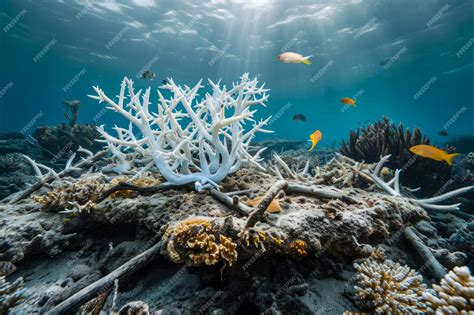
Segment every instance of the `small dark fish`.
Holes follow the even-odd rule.
[[[152,80],[155,78],[155,74],[149,70],[146,70],[142,75],[142,77],[143,79]]]
[[[448,132],[443,130],[441,132],[440,130],[438,134],[441,136],[448,136]]]
[[[16,266],[12,263],[8,261],[0,261],[0,276],[7,276],[11,274],[17,270]]]
[[[293,120],[296,121],[306,121],[306,117],[304,115],[300,114],[297,114],[293,116]]]
[[[163,85],[168,84],[168,82],[165,78],[163,81],[162,79],[162,83]]]

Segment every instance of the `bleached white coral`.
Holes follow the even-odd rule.
[[[416,271],[411,269],[407,266],[403,266],[390,260],[383,261],[379,259],[370,258],[361,264],[353,264],[357,271],[358,286],[355,286],[358,296],[366,308],[378,314],[418,314],[425,311],[425,305],[421,296],[425,290],[425,286],[422,281],[422,277]]]
[[[258,85],[257,78],[250,80],[248,74],[244,74],[239,82],[233,84],[231,89],[208,80],[213,93],[206,93],[201,99],[197,100],[198,91],[202,88],[201,81],[192,88],[179,86],[171,79],[158,90],[159,100],[156,111],[150,111],[150,88],[146,89],[143,95],[141,90],[135,93],[132,80],[124,78],[118,98],[118,102],[113,101],[98,87],[93,87],[98,96],[89,96],[95,99],[108,104],[108,109],[119,113],[130,122],[128,129],[114,126],[117,136],[111,136],[102,125],[99,130],[111,152],[120,163],[116,171],[129,170],[130,166],[124,156],[124,152],[134,152],[139,160],[145,164],[147,169],[154,165],[168,182],[174,185],[194,183],[197,190],[216,185],[229,174],[238,170],[243,163],[250,163],[259,167],[261,149],[254,156],[249,153],[250,143],[256,132],[269,132],[263,129],[271,117],[259,122],[253,119],[256,110],[251,110],[252,105],[263,105],[268,97],[266,89]],[[162,90],[168,90],[171,95],[168,99],[162,94]],[[128,89],[128,99],[124,91]],[[140,136],[136,132],[137,128]]]
[[[440,285],[433,285],[434,291],[423,293],[428,307],[427,311],[430,313],[439,314],[474,314],[474,277],[472,276],[468,267],[464,266],[465,267],[456,267],[451,271],[441,280]]]

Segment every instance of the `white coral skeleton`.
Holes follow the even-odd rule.
[[[459,210],[460,203],[449,205],[440,205],[436,203],[444,201],[455,196],[469,191],[474,189],[474,186],[468,186],[461,188],[430,198],[424,199],[413,199],[412,198],[413,202],[426,209],[435,210]],[[382,189],[389,194],[393,196],[402,196],[400,192],[400,188],[399,179],[400,170],[395,170],[395,175],[389,182],[384,182],[379,176],[381,170],[383,166],[389,159],[391,155],[386,155],[378,162],[373,172],[369,172],[368,170],[364,170],[364,173],[371,177],[374,182]]]
[[[259,122],[254,121],[255,110],[251,110],[253,105],[264,105],[268,98],[267,89],[257,86],[258,82],[256,78],[251,80],[246,72],[241,78],[240,82],[234,84],[229,88],[209,80],[209,84],[212,89],[212,94],[206,92],[202,100],[197,100],[198,91],[203,87],[200,80],[193,88],[179,86],[171,79],[158,90],[159,101],[155,112],[150,110],[150,87],[144,91],[134,92],[133,81],[127,78],[123,80],[117,102],[113,101],[98,87],[93,87],[97,95],[89,97],[108,104],[107,108],[120,114],[129,121],[128,129],[114,126],[117,136],[110,135],[102,125],[98,129],[109,150],[118,162],[113,171],[120,172],[130,171],[131,165],[123,153],[133,151],[137,159],[143,162],[147,170],[154,165],[168,182],[173,185],[182,185],[194,183],[196,190],[200,191],[205,188],[214,187],[228,175],[236,171],[245,163],[254,165],[262,169],[259,156],[263,149],[253,155],[249,154],[250,143],[256,132],[271,132],[263,129],[271,117]],[[166,89],[172,94],[168,100],[161,92]],[[245,126],[247,122],[253,126]],[[127,88],[128,96],[124,93]],[[136,133],[137,128],[140,133]]]

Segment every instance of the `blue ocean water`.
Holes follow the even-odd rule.
[[[386,116],[409,127],[418,126],[436,142],[446,140],[437,135],[439,130],[446,129],[450,136],[473,134],[474,40],[474,0],[372,0],[322,1],[230,0],[175,1],[157,0],[66,0],[61,1],[3,0],[0,4],[0,131],[21,130],[31,133],[37,125],[54,125],[64,121],[62,100],[81,100],[79,122],[113,125],[118,115],[109,112],[98,116],[103,106],[86,96],[93,93],[92,86],[97,84],[109,95],[117,95],[123,76],[133,77],[139,89],[151,85],[154,89],[168,76],[180,84],[194,85],[203,77],[229,84],[246,72],[258,77],[271,90],[267,107],[259,110],[258,117],[274,116],[270,128],[276,132],[272,135],[263,135],[259,139],[274,138],[305,140],[316,128],[323,132],[322,145],[329,146],[346,138],[350,130]],[[275,58],[285,50],[311,56],[311,65],[281,63]],[[357,98],[357,107],[344,106],[339,100],[345,97]],[[157,77],[151,81],[140,78],[141,73],[148,68],[155,73]],[[296,122],[291,118],[296,114],[304,114],[307,122]],[[157,93],[153,91],[153,101],[157,101]]]

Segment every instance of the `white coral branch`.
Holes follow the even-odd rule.
[[[389,182],[385,182],[378,176],[383,166],[389,159],[391,155],[386,155],[378,162],[373,172],[369,172],[368,170],[364,170],[364,173],[371,177],[374,182],[382,189],[392,196],[401,196],[400,189],[399,178],[400,170],[396,170],[395,175]],[[468,186],[434,197],[426,199],[412,199],[415,203],[426,209],[437,210],[459,210],[461,203],[449,205],[436,205],[435,203],[441,202],[458,195],[469,191],[474,189],[474,186]]]
[[[269,118],[256,123],[254,117],[256,110],[249,110],[254,105],[263,105],[268,97],[267,90],[257,86],[257,79],[250,80],[248,74],[244,74],[239,83],[234,83],[231,89],[209,80],[213,93],[206,93],[202,99],[197,100],[198,91],[203,87],[200,80],[193,88],[179,86],[171,79],[159,88],[169,91],[172,96],[167,99],[159,89],[157,112],[150,112],[150,88],[135,93],[132,80],[124,77],[117,103],[113,101],[98,87],[93,87],[97,95],[89,97],[108,104],[107,108],[120,114],[130,122],[129,129],[115,127],[116,137],[110,135],[103,126],[97,128],[103,138],[97,141],[105,143],[121,167],[115,169],[115,171],[130,171],[130,165],[124,158],[124,152],[134,152],[139,159],[152,161],[164,178],[172,185],[182,185],[194,183],[197,190],[215,187],[229,174],[235,172],[244,164],[251,164],[263,169],[260,165],[260,151],[253,155],[249,154],[249,144],[256,132],[269,132],[262,128],[269,122]],[[252,128],[245,128],[245,122],[252,122]],[[141,137],[137,138],[133,128],[138,129]],[[127,106],[125,92],[127,87],[129,96]],[[182,123],[184,117],[187,124]],[[147,170],[151,166],[147,164]]]

